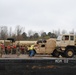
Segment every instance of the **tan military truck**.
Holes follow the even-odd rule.
[[[76,54],[76,36],[73,34],[65,34],[58,36],[58,37],[56,41],[56,48],[53,54],[55,56],[63,55],[63,56],[71,58],[72,57]]]
[[[54,51],[56,47],[56,39],[51,38],[47,40],[42,39],[38,40],[36,45],[35,50],[37,54],[52,54]]]
[[[76,53],[76,36],[73,34],[64,34],[59,36],[57,37],[59,38],[55,39],[51,38],[47,40],[38,41],[37,44],[38,42],[37,46],[38,45],[36,49],[35,48],[36,53],[42,54],[40,53],[47,54],[51,54],[56,57],[60,57],[58,56],[61,55],[69,58],[73,57]]]

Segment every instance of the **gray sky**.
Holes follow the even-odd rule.
[[[43,30],[47,32],[49,31],[61,29],[60,30],[66,29],[64,30],[71,31],[73,28],[75,31],[76,27],[76,20],[75,22],[76,18],[76,0],[0,0],[0,26],[4,25],[7,26],[15,28],[17,24],[18,25],[22,25],[20,26],[25,27],[25,31],[31,30],[35,31],[39,31]]]

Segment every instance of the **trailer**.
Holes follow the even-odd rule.
[[[52,58],[48,57],[40,56],[41,57],[37,56],[33,57],[32,58],[24,55],[21,57],[15,57],[17,56],[13,57],[14,56],[10,57],[5,56],[7,57],[5,58],[0,58],[0,75],[76,75],[76,58],[58,58],[50,57]]]

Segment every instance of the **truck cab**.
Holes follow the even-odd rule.
[[[69,34],[66,34],[58,36],[57,40],[56,41],[57,46],[61,46],[66,47],[68,45],[73,45],[74,47],[75,43],[75,36],[73,34],[67,35]]]
[[[76,50],[75,45],[75,35],[73,34],[65,34],[58,36],[58,37],[56,41],[56,49],[61,55],[62,53],[67,57],[73,57],[75,53],[75,48]]]

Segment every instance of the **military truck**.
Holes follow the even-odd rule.
[[[54,51],[56,47],[56,39],[52,38],[51,38],[47,40],[43,39],[38,40],[36,46],[35,45],[35,50],[37,54],[52,54]]]
[[[39,41],[41,40],[37,41],[37,43],[38,45],[36,49],[36,53],[37,53],[41,54],[39,53],[47,54],[51,54],[55,57],[59,57],[60,55],[64,57],[72,58],[76,53],[76,36],[73,34],[62,34],[64,35],[59,35],[57,39],[55,39],[51,38],[45,41],[46,40]]]
[[[76,36],[73,34],[65,34],[58,36],[58,37],[56,41],[56,46],[55,50],[53,54],[54,56],[58,56],[61,55],[69,58],[73,57],[76,53]]]

